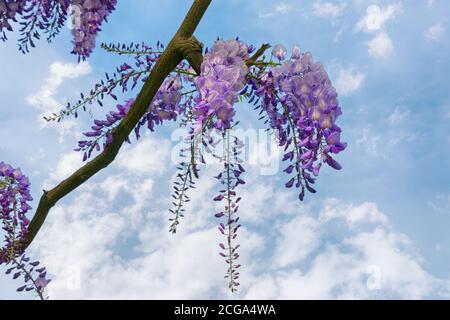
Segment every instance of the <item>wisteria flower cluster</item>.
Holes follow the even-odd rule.
[[[146,114],[138,124],[135,129],[136,139],[140,139],[140,130],[145,124],[150,131],[154,131],[154,127],[163,123],[163,121],[176,121],[179,114],[183,113],[187,107],[186,104],[181,104],[182,94],[181,90],[183,89],[181,77],[179,74],[166,79],[156,94],[151,104],[150,105]]]
[[[177,167],[178,172],[174,181],[172,198],[173,198],[172,204],[173,208],[168,209],[172,216],[169,220],[170,224],[169,231],[173,234],[177,233],[177,228],[180,223],[180,218],[184,217],[185,210],[184,205],[190,201],[189,195],[187,194],[189,189],[195,189],[195,179],[199,177],[199,163],[206,163],[202,155],[197,147],[198,138],[194,133],[193,127],[191,128],[188,135],[184,138],[185,147],[181,148],[179,155],[181,159],[183,159]]]
[[[78,55],[79,59],[85,59],[91,54],[95,46],[95,40],[100,28],[102,22],[106,20],[110,13],[115,10],[117,0],[0,0],[0,39],[6,42],[7,38],[6,31],[13,31],[14,24],[18,23],[20,27],[19,50],[24,53],[29,52],[29,46],[35,47],[35,40],[39,40],[42,32],[46,33],[46,37],[49,42],[58,34],[66,22],[70,13],[71,16],[73,41],[74,47],[72,53]]]
[[[179,113],[186,109],[190,100],[186,100],[185,104],[181,104],[182,93],[181,92],[182,87],[181,76],[177,75],[165,80],[163,84],[156,94],[145,115],[136,126],[134,130],[137,141],[141,136],[141,127],[146,126],[150,131],[154,131],[155,125],[160,125],[166,120],[176,120]],[[124,105],[117,105],[117,111],[111,111],[106,116],[106,120],[94,120],[94,125],[90,128],[93,130],[83,133],[88,138],[92,138],[92,140],[83,140],[78,142],[78,147],[74,150],[84,152],[83,161],[89,159],[94,150],[99,151],[103,150],[113,141],[113,130],[128,112],[135,100],[130,98]],[[130,143],[130,139],[126,140]]]
[[[19,39],[19,50],[24,53],[29,51],[29,45],[32,47],[36,46],[33,39],[40,39],[40,31],[47,34],[47,40],[50,41],[57,35],[64,24],[68,13],[68,9],[70,4],[70,0],[0,0],[0,39],[4,41],[7,40],[6,31],[13,31],[13,22],[20,22],[20,29],[21,35]]]
[[[94,125],[91,127],[92,131],[85,132],[84,135],[89,138],[93,138],[93,140],[83,140],[78,142],[78,147],[75,151],[83,151],[83,161],[85,161],[92,156],[91,155],[94,150],[99,151],[106,148],[112,142],[113,136],[112,131],[116,125],[120,122],[127,113],[134,102],[134,99],[130,99],[123,105],[117,105],[117,111],[112,111],[106,115],[106,120],[94,120]]]
[[[40,263],[39,261],[32,261],[23,253],[23,245],[26,240],[28,232],[29,221],[26,214],[31,208],[28,202],[32,200],[29,179],[18,169],[16,169],[7,164],[0,162],[0,217],[2,224],[2,229],[5,233],[4,244],[0,249],[0,265],[5,264],[9,266],[5,274],[12,274],[14,279],[23,278],[24,284],[16,290],[20,292],[25,291],[35,291],[41,299],[44,299],[43,293],[45,288],[50,281],[46,277],[47,273],[45,267],[37,268]]]
[[[324,162],[336,170],[341,170],[340,164],[330,155],[339,153],[346,148],[346,144],[340,141],[341,128],[336,124],[336,119],[342,114],[337,98],[337,93],[321,63],[314,62],[310,53],[301,54],[299,46],[294,47],[291,59],[286,59],[286,49],[280,45],[274,48],[272,55],[281,62],[276,63],[259,77],[248,78],[255,96],[261,98],[260,106],[271,128],[275,130],[278,135],[279,146],[284,148],[284,154],[283,161],[291,162],[284,171],[292,176],[286,184],[287,188],[295,187],[300,188],[299,199],[304,200],[305,190],[315,194],[316,190],[311,186],[315,181]]]
[[[90,55],[95,47],[95,40],[99,31],[101,31],[100,27],[103,21],[105,21],[110,13],[114,11],[117,4],[117,0],[73,0],[72,4],[74,9],[72,25],[73,27],[72,31],[74,48],[72,53],[77,54],[79,58],[84,59]]]
[[[50,116],[43,117],[46,121],[50,122],[54,121],[59,122],[68,116],[73,116],[77,118],[80,110],[87,111],[95,102],[101,107],[103,107],[105,98],[110,97],[115,100],[117,100],[118,89],[121,93],[125,93],[135,88],[139,82],[144,82],[147,78],[152,69],[154,64],[159,58],[163,49],[163,45],[158,42],[155,49],[144,43],[133,44],[129,45],[113,44],[102,44],[101,47],[108,52],[120,55],[133,56],[133,61],[128,63],[123,63],[111,74],[105,72],[105,79],[100,80],[88,93],[81,93],[80,98],[76,103],[72,104],[68,102],[65,108],[61,109],[59,113],[54,113]]]
[[[5,242],[5,246],[2,251],[0,257],[0,262],[6,262],[8,258],[7,252],[12,252],[15,250],[15,246],[27,237],[27,228],[29,224],[29,221],[25,214],[31,209],[27,202],[32,200],[29,188],[30,184],[28,178],[22,174],[20,170],[12,168],[10,165],[0,162],[0,202],[3,226],[3,230],[6,231]]]
[[[233,244],[237,236],[237,232],[241,226],[238,215],[239,203],[241,199],[236,192],[236,188],[240,185],[244,185],[243,175],[245,170],[241,163],[243,161],[239,156],[244,145],[237,137],[232,137],[229,130],[224,135],[225,153],[222,159],[224,167],[223,171],[219,175],[215,177],[220,182],[223,187],[213,201],[224,202],[224,210],[214,214],[217,219],[225,218],[225,222],[221,222],[218,228],[220,232],[226,239],[225,243],[218,243],[221,250],[220,254],[228,265],[228,268],[225,277],[228,281],[228,286],[231,292],[235,292],[240,284],[238,281],[240,274],[238,269],[242,266],[235,261],[239,258],[238,250],[240,245]]]
[[[102,108],[104,96],[109,96],[117,101],[116,89],[120,88],[123,94],[135,88],[139,80],[145,81],[151,71],[154,64],[160,58],[164,45],[158,41],[155,49],[146,44],[116,45],[111,45],[102,44],[102,48],[109,52],[121,55],[128,55],[133,57],[133,63],[123,63],[111,76],[106,72],[106,80],[96,84],[94,89],[87,95],[81,93],[81,99],[74,105],[68,103],[65,109],[62,109],[59,113],[45,118],[45,120],[59,122],[65,117],[71,115],[78,117],[79,108],[86,111],[88,106],[95,100]],[[134,132],[137,140],[141,138],[141,131],[144,127],[153,132],[156,125],[160,125],[165,121],[176,121],[180,114],[184,116],[180,123],[185,124],[192,116],[187,115],[191,113],[194,100],[195,86],[193,82],[193,69],[182,61],[177,67],[174,73],[167,78],[157,92],[147,111],[134,128]],[[90,158],[93,151],[100,151],[110,144],[113,138],[112,131],[127,113],[135,99],[129,99],[125,105],[117,105],[117,111],[111,111],[106,116],[106,120],[95,120],[90,132],[84,132],[84,136],[91,139],[79,141],[75,151],[82,151],[84,161]],[[183,91],[184,88],[189,86],[194,89]],[[131,80],[131,87],[128,85]]]
[[[25,7],[26,1],[22,0],[14,1],[0,0],[0,38],[4,41],[7,39],[5,30],[12,31],[13,29],[11,25],[11,21],[16,21],[16,16],[21,15],[23,12]]]
[[[235,111],[233,106],[237,99],[239,93],[245,85],[245,77],[248,71],[245,61],[248,57],[249,51],[249,47],[241,41],[232,40],[230,41],[217,41],[211,50],[204,57],[204,61],[201,67],[201,75],[194,80],[198,91],[198,95],[195,99],[196,104],[193,111],[194,117],[197,123],[196,131],[199,132],[203,127],[207,121],[213,121],[213,126],[217,129],[230,129]]]

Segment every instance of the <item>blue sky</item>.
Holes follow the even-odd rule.
[[[115,163],[61,202],[51,211],[44,228],[30,249],[48,268],[53,279],[48,291],[51,298],[410,298],[448,298],[450,294],[450,183],[450,81],[447,73],[450,68],[450,4],[443,0],[385,1],[302,1],[231,0],[213,2],[196,32],[196,37],[209,47],[218,36],[226,39],[238,36],[249,44],[280,43],[291,49],[296,43],[324,64],[340,94],[340,101],[344,114],[339,120],[348,149],[338,157],[344,171],[323,170],[319,179],[317,195],[309,195],[305,204],[298,203],[296,194],[283,188],[285,177],[282,172],[272,176],[261,175],[257,165],[249,165],[248,184],[242,188],[243,200],[241,218],[245,226],[241,236],[243,268],[242,289],[234,296],[228,295],[222,275],[226,267],[217,255],[218,233],[214,223],[211,199],[218,187],[212,177],[218,170],[214,165],[204,169],[199,188],[178,235],[174,237],[167,233],[167,212],[170,201],[170,182],[176,170],[169,156],[176,142],[170,140],[176,125],[170,125],[123,149]],[[2,99],[0,106],[0,160],[21,168],[31,179],[33,196],[38,199],[43,188],[53,186],[80,165],[80,155],[71,151],[92,120],[88,112],[77,120],[69,120],[58,126],[43,124],[41,117],[76,99],[80,91],[87,91],[107,71],[113,70],[123,59],[97,49],[87,63],[76,65],[76,58],[70,55],[70,31],[67,27],[51,45],[42,42],[26,57],[17,52],[14,34],[7,43],[0,43],[0,92]],[[190,1],[165,0],[161,1],[122,0],[99,36],[98,42],[168,42],[190,6]],[[255,114],[240,104],[238,112],[243,128],[262,129]],[[0,298],[34,298],[15,293],[16,283],[0,277]],[[93,107],[94,116],[105,111]]]

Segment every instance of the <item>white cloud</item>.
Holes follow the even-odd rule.
[[[279,172],[280,162],[280,149],[276,141],[272,136],[268,136],[266,130],[259,130],[259,132],[249,130],[245,131],[241,131],[242,135],[241,141],[245,141],[244,139],[248,138],[248,162],[245,157],[245,165],[252,166],[252,170],[258,170],[261,175],[274,175]],[[236,131],[236,135],[239,136],[239,131]],[[258,134],[252,134],[252,132],[256,133]]]
[[[402,11],[402,7],[401,3],[394,3],[396,4],[391,4],[385,7],[381,7],[377,5],[371,5],[367,8],[365,16],[357,23],[356,28],[358,31],[362,30],[368,32],[376,32],[384,29],[385,25],[389,20],[393,19]]]
[[[289,12],[290,8],[291,7],[284,3],[278,3],[280,4],[276,4],[275,7],[274,6],[276,12],[281,14],[285,14]]]
[[[307,258],[309,254],[315,250],[320,243],[318,235],[318,224],[316,220],[311,217],[304,215],[292,219],[288,224],[283,224],[279,229],[279,235],[273,257],[275,268],[283,268],[291,266],[303,261]],[[297,236],[301,233],[301,237]]]
[[[128,180],[121,175],[117,175],[113,175],[109,176],[102,182],[100,186],[105,193],[106,193],[108,201],[112,201],[116,198],[124,191],[128,191],[130,186],[129,185]]]
[[[132,204],[127,203],[126,205],[127,217],[129,224],[134,228],[143,222],[144,216],[144,212],[148,211],[146,209],[154,191],[154,180],[141,177],[138,175],[132,175],[128,174],[116,174],[108,176],[103,182],[99,183],[99,187],[104,194],[103,198],[106,198],[111,205],[115,202],[115,206],[121,206],[121,201],[125,198],[130,198],[133,200]]]
[[[262,19],[270,18],[271,17],[275,15],[275,14],[284,15],[292,11],[292,7],[284,2],[279,2],[281,3],[275,3],[272,7],[270,11],[259,13],[258,17]]]
[[[265,205],[269,201],[274,199],[274,188],[271,186],[263,184],[254,184],[254,185],[241,192],[243,197],[248,197],[249,201],[246,201],[241,204],[243,211],[248,212],[247,219],[254,223],[260,223],[264,221],[264,216],[267,212]],[[257,179],[249,180],[247,179],[250,185]]]
[[[370,33],[375,33],[375,35],[371,40],[366,43],[370,55],[376,58],[387,58],[392,52],[394,48],[393,42],[386,31],[386,25],[389,20],[392,20],[402,12],[402,6],[401,1],[397,3],[391,4],[385,7],[381,7],[377,5],[371,5],[367,8],[366,13],[355,26],[355,31],[364,31]]]
[[[360,137],[356,140],[356,144],[362,147],[365,152],[370,155],[375,157],[380,155],[378,151],[378,146],[381,139],[381,137],[380,136],[373,133],[366,128],[360,131],[356,134]]]
[[[376,58],[387,58],[393,51],[394,47],[392,41],[388,35],[386,33],[382,32],[366,43],[370,55]]]
[[[34,245],[34,250],[39,251],[44,263],[52,273],[53,280],[48,293],[54,299],[80,298],[84,299],[105,298],[119,299],[148,298],[183,298],[211,296],[218,294],[226,295],[226,289],[221,272],[226,267],[218,254],[217,243],[222,240],[214,224],[193,232],[180,231],[176,236],[169,234],[166,224],[167,220],[167,213],[161,211],[149,212],[142,208],[145,219],[139,224],[130,223],[130,213],[134,213],[135,204],[120,211],[108,201],[98,201],[104,198],[102,189],[91,183],[87,190],[80,194],[71,204],[56,206]],[[261,246],[262,238],[248,233],[243,229],[241,236],[246,239],[242,246],[242,253],[249,257],[250,252]],[[138,241],[139,250],[128,245],[124,249],[127,256],[135,252],[134,258],[125,258],[117,251],[113,251],[114,246],[120,246],[128,241]],[[134,193],[144,192],[136,184]],[[133,231],[146,236],[137,238]]]
[[[450,193],[446,194],[439,194],[435,196],[433,200],[431,200],[427,201],[427,205],[434,211],[437,213],[444,214],[450,214]]]
[[[441,23],[437,23],[425,30],[424,34],[425,38],[429,41],[434,41],[436,42],[440,40],[443,36],[445,32],[444,26]]]
[[[82,62],[78,64],[58,62],[55,62],[50,65],[50,73],[47,79],[45,80],[43,85],[38,92],[26,98],[26,101],[46,114],[58,111],[65,105],[55,99],[55,95],[60,87],[66,79],[74,79],[88,74],[91,72],[91,68],[88,62]]]
[[[50,172],[49,177],[50,179],[45,182],[44,185],[48,186],[53,184],[55,182],[59,182],[67,178],[79,168],[83,165],[82,158],[82,154],[78,152],[69,152],[71,153],[64,154],[59,160],[57,164],[55,169]]]
[[[315,2],[313,5],[313,11],[315,15],[329,19],[335,19],[341,16],[347,6],[347,3],[343,2],[339,3],[325,2]]]
[[[389,116],[387,120],[388,120],[389,124],[394,125],[392,126],[398,125],[404,120],[410,116],[410,111],[407,109],[403,107],[396,107],[392,113]]]
[[[362,254],[366,264],[375,268],[379,273],[379,289],[390,293],[394,293],[400,296],[404,299],[421,299],[433,292],[438,284],[438,280],[426,272],[421,265],[422,261],[412,250],[410,240],[405,235],[393,233],[381,228],[377,228],[373,231],[360,233],[348,239],[346,243]]]
[[[49,297],[56,299],[143,299],[249,298],[266,299],[381,298],[423,298],[437,294],[448,295],[447,280],[438,279],[427,272],[408,237],[393,230],[386,215],[373,203],[365,202],[357,205],[333,199],[327,200],[318,212],[303,208],[298,216],[286,216],[275,224],[266,217],[266,225],[248,226],[240,232],[242,272],[242,289],[232,297],[227,291],[222,274],[226,267],[218,253],[217,243],[222,241],[213,218],[194,229],[183,228],[174,236],[167,232],[166,213],[152,201],[152,211],[142,207],[138,209],[144,217],[139,224],[131,223],[129,206],[120,209],[108,200],[111,193],[117,198],[124,185],[136,186],[136,181],[125,174],[97,183],[92,183],[70,203],[55,207],[33,247],[34,253],[40,256],[50,271],[53,280],[49,286]],[[210,204],[203,202],[200,210],[191,210],[182,222],[186,224],[199,219],[205,220]],[[113,180],[125,180],[110,188],[106,187]],[[262,200],[266,208],[274,200]]]
[[[375,203],[366,202],[358,206],[355,206],[351,204],[344,204],[336,199],[329,199],[325,201],[322,211],[320,214],[320,221],[327,222],[336,219],[343,219],[351,229],[368,223],[376,225],[380,225],[385,227],[389,227],[389,220],[387,216],[381,212],[379,210]]]
[[[143,173],[162,173],[169,163],[175,165],[168,156],[170,153],[171,145],[168,140],[162,140],[155,138],[152,135],[148,134],[143,136],[139,142],[130,146],[127,145],[120,153],[116,161],[119,167],[126,169],[132,172]],[[162,159],[167,159],[164,161],[160,160]]]
[[[418,132],[412,132],[404,131],[402,132],[393,132],[390,137],[388,141],[388,145],[392,146],[396,146],[402,144],[410,143],[415,141],[421,138],[423,138],[423,134]]]
[[[223,275],[227,266],[218,254],[218,244],[224,240],[216,228],[217,221],[213,216],[217,204],[210,200],[220,186],[211,177],[216,167],[203,170],[181,226],[175,236],[168,233],[167,209],[170,203],[170,197],[157,194],[160,190],[169,189],[171,179],[159,175],[165,170],[153,162],[169,163],[169,152],[158,154],[157,149],[168,142],[147,137],[129,150],[134,156],[113,165],[111,170],[123,168],[125,172],[112,174],[102,181],[94,180],[84,185],[70,201],[64,201],[53,209],[31,249],[32,257],[38,257],[46,265],[53,280],[47,290],[52,299],[198,299],[255,298],[259,299],[380,298],[407,298],[448,297],[448,279],[438,279],[424,269],[422,260],[408,236],[395,231],[386,215],[373,202],[351,203],[331,198],[318,205],[300,205],[293,193],[276,189],[272,183],[277,180],[266,176],[262,184],[261,179],[251,175],[245,178],[249,183],[238,189],[242,197],[240,215],[244,226],[239,233],[238,240],[241,245],[242,287],[236,295],[229,295]],[[53,175],[63,177],[77,166],[75,158],[67,156]],[[139,158],[139,164],[130,164],[134,158]],[[152,178],[158,176],[157,188]],[[157,166],[147,172],[148,165]],[[134,149],[144,142],[143,149]]]
[[[51,217],[47,221],[38,237],[36,244],[39,251],[46,252],[44,260],[46,265],[52,274],[56,275],[52,282],[52,286],[50,290],[50,295],[54,292],[59,292],[59,298],[68,298],[67,292],[74,294],[81,292],[81,283],[96,277],[94,266],[105,264],[113,258],[112,248],[116,243],[118,235],[123,231],[126,224],[125,217],[107,211],[107,203],[98,200],[92,191],[80,193],[71,204],[64,206],[56,206],[51,213]]]
[[[36,108],[41,112],[38,119],[42,126],[46,126],[51,125],[42,118],[53,113],[57,113],[65,106],[65,102],[59,101],[56,97],[59,89],[65,80],[78,78],[88,74],[91,72],[91,67],[88,62],[82,62],[78,64],[58,62],[55,62],[50,65],[49,75],[42,86],[37,93],[31,95],[26,98],[26,102]],[[74,137],[79,136],[80,134],[79,130],[76,130],[77,123],[75,119],[70,119],[70,118],[58,123],[52,123],[52,126],[58,130],[60,142],[64,142],[65,138],[68,134]]]
[[[337,43],[341,40],[340,39],[344,33],[346,29],[346,27],[340,27],[342,28],[338,29],[333,40],[336,44]]]
[[[338,67],[338,74],[335,83],[336,88],[339,94],[345,96],[349,96],[355,92],[360,89],[365,78],[365,74],[361,72],[356,71],[353,67],[348,68]]]
[[[306,237],[315,240],[313,244],[301,241],[305,231],[301,228],[296,232],[291,230],[290,237],[294,238],[305,246],[299,252],[312,248],[311,252],[306,252],[310,257],[308,264],[301,261],[287,269],[274,269],[262,272],[252,278],[243,296],[250,299],[341,299],[408,298],[421,299],[431,296],[449,297],[448,279],[438,279],[427,272],[422,265],[422,258],[418,256],[412,243],[406,235],[392,231],[387,216],[380,212],[375,204],[366,202],[358,206],[333,200],[324,207],[320,216],[306,225],[309,225]],[[332,207],[337,212],[346,212],[349,207],[359,212],[342,217],[341,214],[327,213]],[[354,217],[348,229],[339,222],[349,217]],[[292,244],[296,245],[295,239],[284,243],[286,251]],[[284,224],[287,226],[299,219],[294,218]],[[278,263],[279,256],[274,256],[272,263]]]

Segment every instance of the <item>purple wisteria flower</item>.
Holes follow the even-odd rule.
[[[134,99],[130,99],[123,105],[117,105],[117,111],[112,111],[107,114],[105,120],[94,120],[94,124],[91,128],[91,131],[85,132],[84,135],[89,138],[94,138],[91,140],[83,140],[78,142],[78,148],[75,149],[75,151],[84,151],[83,160],[84,161],[91,157],[91,155],[94,150],[99,151],[106,148],[112,142],[113,138],[113,130],[120,122],[125,116],[134,102]]]
[[[177,116],[185,111],[186,107],[185,105],[181,103],[182,97],[182,92],[183,87],[182,80],[180,75],[175,75],[167,78],[158,91],[148,109],[148,111],[140,121],[135,129],[137,140],[140,137],[139,130],[145,124],[150,131],[154,131],[154,127],[163,123],[163,121],[177,121]]]
[[[17,247],[26,240],[28,230],[29,220],[25,215],[31,208],[28,203],[32,199],[29,188],[30,184],[28,178],[21,173],[20,169],[16,169],[7,164],[0,162],[0,215],[3,225],[2,229],[6,232],[4,242],[6,243],[0,252],[0,263],[5,263],[15,254],[20,252],[20,248]]]
[[[72,0],[0,0],[0,39],[4,41],[7,40],[6,31],[13,31],[14,22],[20,24],[19,50],[23,53],[29,52],[29,46],[35,47],[34,41],[40,39],[42,32],[46,34],[47,41],[50,42],[60,31],[67,20],[68,10]]]
[[[27,1],[25,0],[12,1],[0,0],[0,39],[4,41],[7,39],[5,31],[13,31],[13,27],[12,27],[11,23],[17,21],[17,16],[20,16],[23,12]]]
[[[13,26],[16,22],[20,24],[19,50],[24,53],[29,52],[29,46],[35,47],[34,41],[40,39],[40,32],[46,33],[46,37],[49,42],[58,34],[64,25],[69,14],[71,15],[73,41],[74,47],[72,53],[78,55],[79,59],[86,59],[92,52],[95,46],[95,41],[97,34],[101,31],[100,26],[115,9],[118,0],[0,0],[0,40],[7,41],[6,31],[13,31]]]
[[[190,103],[188,99],[181,103],[182,93],[182,83],[180,74],[167,78],[155,96],[147,111],[138,123],[134,130],[137,141],[141,136],[141,127],[146,126],[150,131],[154,131],[155,125],[159,125],[168,120],[176,121],[179,113],[183,113]],[[84,136],[93,139],[78,141],[78,147],[74,150],[84,152],[83,161],[85,161],[91,157],[93,151],[100,151],[105,149],[113,140],[113,130],[122,120],[128,112],[136,99],[128,99],[124,105],[117,105],[117,111],[112,111],[107,114],[105,120],[94,120],[94,125],[91,127],[91,131],[85,132]]]
[[[235,292],[240,284],[239,282],[240,274],[238,269],[242,266],[236,262],[239,257],[238,249],[241,245],[234,243],[237,237],[237,233],[241,226],[238,215],[239,205],[241,199],[236,192],[236,188],[240,185],[244,185],[243,174],[245,170],[241,164],[242,161],[239,156],[244,145],[237,137],[231,136],[229,128],[223,135],[223,142],[225,146],[224,151],[224,155],[220,158],[224,166],[223,171],[215,178],[219,180],[223,188],[213,200],[217,202],[223,202],[224,206],[223,210],[215,214],[216,218],[226,220],[218,224],[218,228],[220,232],[226,239],[224,243],[219,243],[220,252],[220,256],[224,258],[228,266],[225,277],[228,281],[228,286],[231,292]]]
[[[278,59],[279,60],[284,60],[286,56],[287,51],[285,47],[283,45],[279,44],[275,46],[272,51],[272,55]]]
[[[4,244],[0,249],[0,265],[5,264],[10,267],[6,270],[6,274],[12,274],[13,279],[23,278],[25,284],[17,289],[17,291],[35,291],[41,299],[44,299],[43,292],[50,280],[46,278],[46,268],[35,268],[41,263],[38,261],[32,261],[23,253],[23,246],[27,239],[29,222],[26,214],[31,208],[28,202],[33,200],[30,193],[30,185],[28,177],[22,174],[21,169],[16,169],[4,162],[0,162],[0,219],[2,223],[2,229],[5,233]]]
[[[127,45],[121,44],[102,44],[102,48],[107,51],[121,55],[125,55],[132,56],[132,61],[124,62],[112,73],[105,73],[105,79],[100,80],[89,92],[80,94],[80,98],[77,102],[73,104],[69,102],[62,110],[49,116],[43,117],[47,122],[54,121],[60,122],[67,116],[72,115],[77,118],[80,110],[87,111],[87,108],[91,106],[93,102],[97,102],[101,108],[104,104],[103,99],[109,96],[115,100],[119,100],[117,96],[120,92],[123,93],[134,90],[139,82],[145,82],[153,67],[160,57],[163,46],[159,41],[155,49],[144,43]]]
[[[281,60],[280,65],[271,67],[261,75],[260,82],[250,77],[249,82],[253,87],[255,95],[261,99],[261,106],[267,117],[269,124],[277,133],[279,145],[284,148],[285,153],[282,160],[290,163],[284,171],[289,175],[293,175],[286,184],[287,188],[295,187],[300,189],[299,199],[304,200],[305,190],[315,194],[316,190],[311,185],[315,183],[315,176],[318,176],[324,162],[336,170],[340,170],[341,166],[330,154],[336,154],[344,150],[347,145],[340,140],[341,129],[336,123],[336,119],[342,114],[337,98],[337,93],[321,63],[314,62],[310,53],[301,54],[299,46],[294,47],[291,58],[284,61],[286,54],[284,47],[276,46],[272,54]]]
[[[95,47],[95,40],[99,31],[101,31],[100,27],[103,21],[105,21],[110,13],[115,10],[117,4],[117,0],[73,0],[72,3],[73,8],[72,17],[72,23],[73,29],[72,31],[74,47],[72,53],[78,55],[80,59],[86,59],[92,52]]]
[[[204,125],[218,129],[229,129],[232,121],[235,111],[233,106],[237,100],[239,93],[245,85],[245,77],[248,71],[245,61],[248,57],[249,47],[241,41],[232,39],[227,41],[220,40],[216,42],[209,52],[204,56],[204,60],[201,67],[201,75],[194,80],[198,91],[198,95],[195,99],[196,104],[193,111],[194,118],[197,122],[196,128],[196,132],[200,132]]]

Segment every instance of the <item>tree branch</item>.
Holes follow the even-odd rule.
[[[253,65],[258,59],[259,58],[265,53],[265,51],[271,47],[270,44],[263,44],[246,62],[247,66]]]
[[[212,0],[195,0],[177,32],[158,61],[155,65],[143,87],[137,97],[135,102],[128,113],[117,127],[113,131],[113,141],[102,153],[79,169],[68,178],[63,181],[50,191],[44,191],[35,214],[29,226],[29,231],[27,241],[24,245],[24,250],[30,245],[39,231],[47,216],[50,209],[62,198],[74,190],[102,169],[106,167],[113,162],[121,147],[136,125],[145,113],[158,90],[169,73],[174,70],[179,63],[185,58],[191,63],[195,71],[199,74],[200,72],[202,45],[192,36]]]
[[[203,49],[203,44],[196,39],[195,36],[192,36],[188,38],[180,38],[178,41],[178,45],[182,51],[181,53],[188,61],[198,75],[200,75],[201,71],[201,66],[203,59],[202,51]]]

